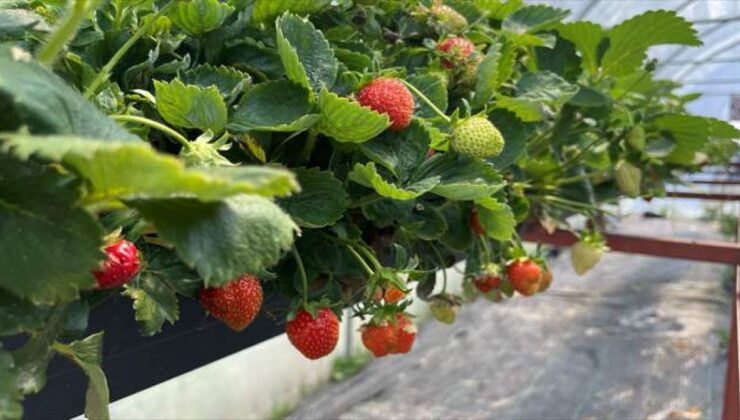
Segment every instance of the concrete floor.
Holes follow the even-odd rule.
[[[453,327],[430,321],[421,326],[414,350],[409,355],[376,359],[357,375],[340,383],[327,386],[307,398],[291,417],[298,419],[485,419],[607,419],[720,418],[726,356],[719,334],[729,328],[728,292],[723,287],[723,265],[613,253],[609,253],[593,271],[578,278],[571,268],[567,251],[553,262],[555,280],[550,292],[531,298],[515,298],[499,305],[481,299],[465,307]],[[718,238],[715,225],[707,222],[632,218],[622,221],[614,231],[646,234],[709,238]]]

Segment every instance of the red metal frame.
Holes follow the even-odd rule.
[[[698,184],[719,185],[740,185],[740,180],[690,180],[689,183],[694,184]]]
[[[740,363],[739,358],[740,352],[738,346],[738,315],[740,295],[740,263],[736,267],[735,291],[732,304],[732,318],[730,331],[731,337],[728,349],[724,400],[722,418],[724,420],[736,420],[740,419]],[[737,234],[737,240],[740,244],[740,225]]]
[[[694,192],[674,191],[667,192],[667,197],[680,198],[689,198],[710,200],[727,201],[736,201],[740,200],[740,194],[732,193],[716,193]]]
[[[604,236],[609,247],[615,251],[649,255],[728,264],[740,264],[740,243],[676,238],[653,238],[640,236],[606,233]],[[529,225],[523,232],[522,239],[526,241],[532,241],[561,246],[570,246],[577,242],[577,238],[573,233],[563,230],[557,230],[550,234],[538,225]]]

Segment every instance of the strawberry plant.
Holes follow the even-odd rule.
[[[569,215],[584,214],[598,231],[607,205],[625,196],[662,196],[665,182],[710,163],[726,161],[736,148],[737,129],[722,121],[687,114],[684,107],[695,96],[675,94],[678,83],[654,79],[655,63],[647,59],[647,48],[659,44],[700,45],[692,25],[671,11],[648,11],[608,29],[588,21],[565,22],[566,10],[514,0],[327,1],[223,0],[14,0],[0,4],[0,301],[0,336],[24,336],[24,346],[0,349],[0,417],[18,418],[24,396],[43,390],[47,362],[57,354],[76,362],[89,377],[86,415],[107,418],[108,388],[100,365],[103,331],[86,336],[69,324],[116,292],[132,299],[132,319],[148,337],[177,322],[181,299],[200,299],[206,311],[245,335],[265,296],[278,293],[293,304],[285,308],[289,338],[309,359],[326,355],[336,346],[340,308],[351,305],[364,322],[363,341],[376,356],[411,351],[416,329],[405,311],[413,295],[431,303],[439,320],[452,323],[462,299],[444,290],[434,296],[435,271],[466,260],[466,297],[481,293],[494,300],[544,291],[553,279],[541,256],[525,254],[517,237],[517,225],[533,221],[566,228]]]

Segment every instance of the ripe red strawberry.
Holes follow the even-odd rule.
[[[501,284],[501,276],[489,273],[487,273],[477,277],[473,281],[474,285],[479,291],[483,293],[487,293],[494,289],[500,288]]]
[[[403,83],[396,79],[386,78],[381,78],[373,81],[363,87],[357,95],[357,100],[362,106],[366,106],[379,113],[388,115],[392,124],[389,129],[393,131],[401,130],[405,128],[410,124],[415,104],[413,96]]]
[[[105,247],[104,251],[107,256],[104,262],[101,270],[92,273],[97,281],[97,287],[101,289],[117,288],[128,282],[136,276],[141,268],[141,257],[138,250],[134,244],[126,240],[121,239]]]
[[[336,346],[339,338],[339,320],[332,310],[328,308],[321,308],[317,313],[315,318],[307,311],[303,310],[299,311],[295,317],[287,323],[286,329],[287,335],[291,343],[307,358],[314,360],[330,354]]]
[[[221,320],[234,331],[240,331],[247,327],[256,317],[261,307],[263,300],[263,292],[258,278],[249,274],[245,275],[221,287],[215,288],[204,288],[199,291],[199,300],[203,308],[213,316]]]
[[[508,279],[515,290],[524,296],[530,296],[539,291],[541,275],[541,269],[539,265],[533,261],[528,259],[521,259],[513,262],[508,265],[506,270]]]
[[[393,326],[388,321],[384,321],[378,324],[371,323],[364,325],[361,329],[361,336],[363,344],[368,350],[372,352],[375,357],[382,357],[391,353],[394,347],[395,333]]]
[[[485,235],[486,231],[482,224],[481,224],[479,216],[477,211],[474,207],[471,212],[469,221],[471,230],[478,235]]]
[[[456,63],[461,64],[466,61],[475,49],[474,44],[466,38],[459,37],[449,38],[438,44],[436,48],[439,51],[447,54],[451,59],[443,59],[441,62],[443,66],[449,69],[455,67]]]
[[[408,353],[411,349],[415,340],[417,330],[414,324],[403,314],[396,314],[396,322],[394,326],[395,334],[395,344],[394,353]]]

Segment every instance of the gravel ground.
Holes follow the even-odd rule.
[[[465,307],[452,327],[430,321],[421,326],[414,350],[406,357],[389,357],[375,360],[356,376],[325,387],[306,399],[291,416],[297,419],[484,419],[607,419],[720,418],[726,356],[718,332],[729,328],[728,293],[722,289],[722,265],[613,253],[609,253],[592,272],[577,278],[570,266],[567,251],[552,263],[555,279],[550,292],[531,298],[516,298],[499,305],[481,299]],[[617,230],[634,233],[709,238],[716,238],[716,226],[705,222],[631,218],[620,223]]]

